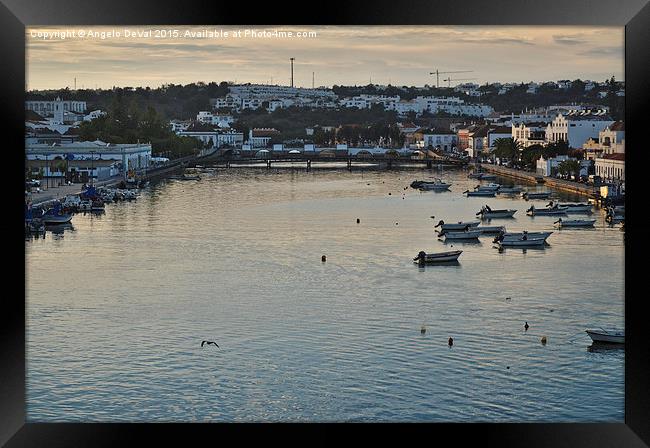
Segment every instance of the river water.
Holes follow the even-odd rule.
[[[27,421],[127,421],[164,422],[275,421],[622,422],[624,418],[624,349],[593,349],[585,328],[624,327],[624,232],[608,226],[599,210],[595,229],[555,231],[544,249],[507,249],[500,254],[487,236],[474,243],[444,243],[433,233],[434,222],[472,219],[481,206],[519,209],[512,220],[492,220],[489,225],[506,225],[508,230],[552,230],[553,217],[527,217],[525,211],[532,203],[542,207],[548,202],[506,198],[465,198],[461,193],[479,183],[462,170],[278,170],[230,168],[204,174],[201,181],[165,181],[143,190],[137,201],[109,204],[104,215],[74,215],[73,228],[26,241]],[[417,267],[411,260],[421,249],[430,252],[463,249],[458,265]],[[451,192],[421,192],[403,187],[434,174],[452,182]],[[200,347],[203,339],[220,345]],[[580,200],[560,193],[561,200]]]

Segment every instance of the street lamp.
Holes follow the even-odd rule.
[[[94,151],[91,150],[90,152],[91,156],[91,171],[90,175],[91,179],[90,180],[91,186],[95,183],[93,182],[94,178]]]

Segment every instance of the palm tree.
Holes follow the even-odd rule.
[[[515,161],[520,161],[520,155],[522,148],[523,150],[523,145],[516,139],[511,137],[512,138],[499,138],[495,140],[495,149],[493,153],[496,157],[503,158]]]

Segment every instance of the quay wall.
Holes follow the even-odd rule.
[[[538,179],[543,179],[543,183],[548,187],[573,193],[585,196],[594,197],[598,196],[598,192],[597,187],[578,183],[562,179],[558,179],[550,176],[544,176],[534,173],[517,170],[511,168],[489,164],[477,164],[481,169],[495,174],[533,183],[538,183]]]

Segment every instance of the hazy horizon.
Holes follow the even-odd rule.
[[[322,87],[375,84],[401,86],[436,85],[436,76],[428,73],[440,70],[440,87],[448,86],[447,77],[452,76],[451,86],[464,82],[483,84],[487,82],[518,83],[554,81],[562,79],[603,81],[614,76],[618,80],[624,80],[624,27],[528,26],[276,26],[264,27],[207,25],[203,26],[118,26],[30,27],[26,29],[26,91],[74,88],[75,77],[77,89],[110,89],[114,87],[159,87],[165,84],[187,84],[199,82],[228,82],[285,85],[290,83],[290,57],[294,57],[294,86],[302,87]],[[260,33],[275,30],[294,33],[294,37],[259,37]],[[165,30],[177,37],[155,38],[156,30]],[[88,37],[89,31],[109,33],[113,31],[120,35]],[[313,32],[315,37],[295,37],[296,32]],[[62,32],[66,34],[44,36],[45,32]],[[469,70],[469,72],[446,74],[441,72]],[[238,30],[242,31],[240,38],[232,35]]]

